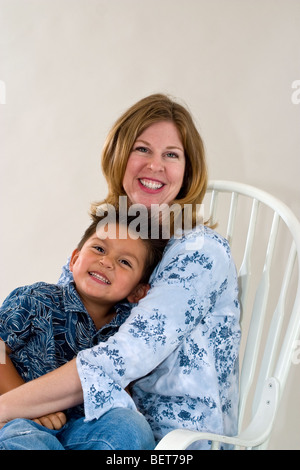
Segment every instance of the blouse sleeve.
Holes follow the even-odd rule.
[[[152,286],[146,297],[133,309],[129,317],[116,334],[105,343],[100,343],[91,349],[80,352],[77,358],[77,366],[84,394],[85,414],[88,420],[99,417],[110,408],[120,406],[135,407],[134,402],[124,390],[129,383],[150,373],[155,375],[155,370],[180,344],[183,340],[215,307],[216,302],[221,302],[222,294],[227,288],[229,283],[235,281],[235,272],[228,246],[220,241],[220,238],[208,237],[203,240],[203,232],[192,239],[173,240],[152,277]]]

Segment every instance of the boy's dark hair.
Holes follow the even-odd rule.
[[[159,238],[151,238],[151,219],[150,214],[148,220],[147,237],[144,233],[140,238],[145,244],[147,248],[147,255],[144,268],[143,274],[140,283],[148,283],[150,277],[154,269],[159,262],[162,258],[163,252],[168,240],[167,238],[163,238],[161,234],[161,230],[159,230]],[[77,249],[80,251],[87,240],[95,233],[96,233],[98,224],[106,218],[106,214],[101,216],[92,214],[92,222],[85,232],[83,236],[78,244]],[[127,228],[129,228],[130,223],[136,219],[136,216],[127,215],[126,220],[123,218],[121,218],[118,211],[116,211],[116,218],[111,222],[118,224],[126,224]]]

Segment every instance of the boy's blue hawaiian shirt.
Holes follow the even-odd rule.
[[[75,357],[80,350],[91,347],[101,341],[106,341],[109,336],[115,333],[131,312],[129,306],[121,304],[116,307],[116,315],[109,324],[105,325],[98,331],[80,299],[73,282],[63,286],[54,285],[40,282],[35,284],[15,289],[6,299],[0,309],[0,337],[12,350],[10,357],[20,375],[25,381],[29,381],[57,368]]]
[[[99,417],[112,407],[137,407],[148,420],[158,441],[170,430],[180,427],[234,436],[237,430],[238,386],[238,360],[240,337],[238,292],[236,271],[227,241],[207,227],[199,227],[182,238],[170,240],[162,260],[151,277],[152,286],[146,297],[133,308],[129,317],[121,326],[118,332],[106,341],[78,354],[77,366],[83,389],[86,419],[91,420]],[[132,399],[123,389],[133,382]],[[200,443],[198,448],[205,447],[206,443]]]

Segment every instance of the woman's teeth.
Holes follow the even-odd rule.
[[[158,182],[145,179],[140,179],[141,184],[147,188],[152,189],[160,189],[163,185],[163,183]]]
[[[88,273],[93,277],[94,277],[99,280],[106,283],[107,284],[111,284],[109,280],[102,276],[97,273],[93,272]]]

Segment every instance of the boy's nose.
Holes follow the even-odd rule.
[[[107,256],[102,256],[101,258],[100,256],[99,263],[102,265],[106,268],[108,269],[112,269],[114,265],[113,260],[109,259],[111,258]]]

